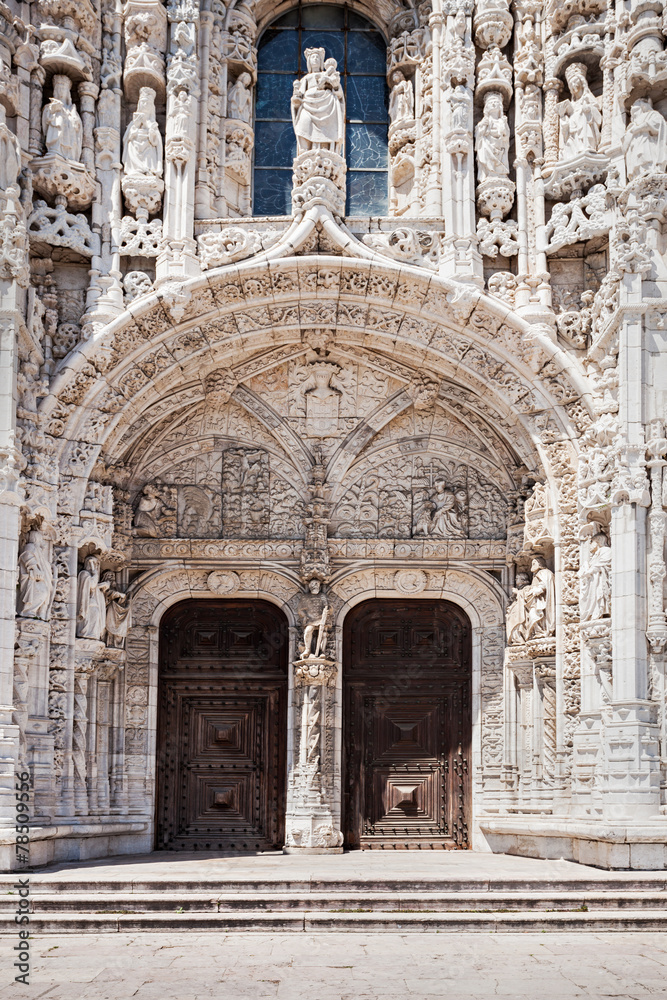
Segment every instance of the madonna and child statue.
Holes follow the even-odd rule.
[[[336,214],[344,214],[345,164],[343,157],[345,132],[345,105],[340,76],[335,58],[326,58],[325,48],[307,48],[304,53],[308,72],[294,83],[291,105],[292,120],[297,142],[297,154],[294,165],[293,209],[296,216],[315,204],[322,204]]]

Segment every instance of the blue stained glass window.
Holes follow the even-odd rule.
[[[383,36],[368,20],[344,7],[331,4],[302,4],[281,16],[263,34],[258,45],[258,75],[256,95],[255,124],[254,215],[283,215],[291,212],[292,161],[296,146],[291,120],[290,100],[294,81],[306,72],[304,49],[311,47],[324,47],[327,57],[336,58],[346,98],[346,158],[348,166],[347,212],[354,215],[387,214],[388,160],[387,141],[388,119],[388,93],[386,81],[386,46]]]

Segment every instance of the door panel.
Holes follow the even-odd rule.
[[[346,619],[344,643],[344,718],[346,754],[344,772],[346,840],[349,846],[366,848],[435,847],[443,848],[468,847],[470,716],[470,629],[466,616],[456,607],[446,602],[376,600],[357,606]]]
[[[287,667],[285,617],[266,602],[210,601],[179,604],[162,627],[158,733],[158,790],[157,845],[160,849],[256,850],[282,846],[284,829],[284,800]]]

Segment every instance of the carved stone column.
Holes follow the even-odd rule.
[[[293,700],[295,714],[298,719],[295,729],[295,761],[289,776],[286,827],[285,853],[342,853],[343,836],[334,813],[333,803],[325,793],[323,777],[325,771],[332,772],[334,765],[332,754],[333,740],[328,738],[333,722],[334,692],[337,664],[323,656],[311,656],[295,661]]]
[[[197,119],[197,100],[199,93],[199,76],[197,66],[197,29],[199,17],[199,7],[189,0],[175,1],[168,4],[168,17],[170,24],[170,45],[167,70],[167,120],[165,150],[165,196],[162,247],[157,259],[156,280],[162,282],[187,278],[200,272],[194,236],[194,206],[198,140]]]
[[[88,702],[89,680],[96,667],[93,657],[100,655],[104,649],[104,644],[95,640],[76,639],[76,655],[74,679],[74,695],[72,745],[75,811],[77,815],[88,815],[89,811],[87,774],[88,774],[88,727],[89,721]]]

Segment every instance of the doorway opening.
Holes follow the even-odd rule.
[[[346,845],[354,849],[468,849],[471,793],[471,626],[463,610],[446,601],[376,599],[361,603],[348,614],[344,626],[343,692],[344,764],[344,828]]]
[[[172,607],[161,623],[158,694],[156,850],[256,851],[282,848],[284,838],[285,769],[288,671],[288,630],[285,615],[270,603],[258,600],[189,600]]]

